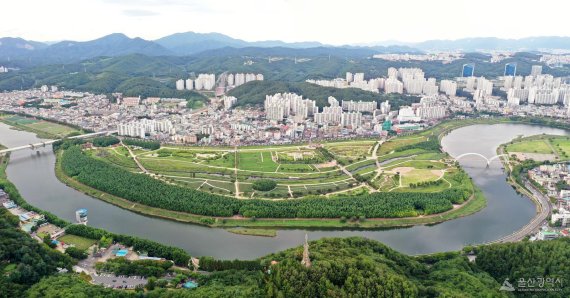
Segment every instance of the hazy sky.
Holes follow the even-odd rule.
[[[249,41],[276,39],[287,41],[318,41],[329,44],[351,44],[393,40],[412,42],[430,39],[451,39],[490,36],[505,38],[516,38],[547,35],[570,36],[570,26],[567,22],[570,0],[537,1],[487,0],[392,0],[388,1],[374,0],[195,0],[3,0],[1,5],[0,22],[0,36],[16,36],[39,41],[76,40],[88,40],[119,31],[131,37],[154,39],[177,32],[217,32]]]

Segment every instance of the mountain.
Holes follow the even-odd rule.
[[[143,54],[149,56],[159,56],[173,54],[168,50],[153,42],[138,38],[130,38],[123,34],[115,33],[90,41],[83,42],[69,41],[62,41],[47,47],[39,53],[43,58],[54,61],[63,62],[82,60],[102,56],[119,56],[131,54]]]
[[[218,33],[198,33],[189,31],[191,32],[177,33],[163,37],[154,41],[158,44],[180,55],[187,55],[211,49],[227,47],[242,47],[247,46],[247,42]]]
[[[71,63],[96,57],[111,57],[122,56],[132,54],[142,54],[148,56],[159,56],[174,55],[171,51],[151,41],[148,41],[141,38],[130,38],[123,34],[115,33],[94,40],[82,42],[74,41],[62,41],[52,44],[48,44],[25,40],[20,38],[0,38],[0,62],[10,62],[9,65],[13,65],[19,67],[32,66],[40,64]]]
[[[190,31],[191,32],[177,33],[155,40],[156,43],[165,47],[180,55],[188,55],[208,50],[229,47],[237,48],[252,47],[264,47],[262,48],[273,47],[302,48],[307,48],[323,46],[323,44],[316,42],[301,42],[289,43],[277,40],[250,42],[245,41],[240,39],[236,39],[220,33],[198,33]]]
[[[500,50],[523,51],[537,51],[547,49],[563,49],[570,50],[570,37],[548,36],[542,37],[533,37],[518,39],[503,39],[492,37],[468,38],[453,40],[430,40],[410,45],[423,50],[460,50],[466,52]]]
[[[39,42],[25,40],[21,38],[3,37],[5,38],[0,38],[0,60],[8,60],[17,59],[28,56],[32,53],[47,47],[47,45]]]

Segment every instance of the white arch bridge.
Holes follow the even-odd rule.
[[[488,158],[485,156],[479,153],[470,152],[468,153],[464,153],[454,158],[457,160],[469,156],[475,156],[480,157],[486,161],[486,165],[488,168],[490,164],[493,160],[498,159],[502,157],[506,157],[508,160],[508,154],[502,154],[496,155],[490,158]]]
[[[57,141],[62,140],[60,139],[58,140],[50,140],[43,142],[31,144],[0,150],[0,155],[10,152],[27,149],[32,149],[32,150],[46,146],[54,143]],[[67,138],[68,139],[79,139],[92,137],[102,135],[108,135],[116,133],[118,131],[103,131],[101,132],[97,132],[74,136]]]

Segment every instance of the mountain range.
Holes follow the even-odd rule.
[[[45,43],[10,37],[0,38],[0,62],[7,64],[46,64],[75,62],[96,57],[108,56],[113,57],[131,54],[142,54],[148,56],[180,56],[199,55],[203,56],[238,55],[244,56],[251,55],[265,55],[312,56],[332,55],[342,57],[367,57],[377,53],[419,53],[423,51],[452,50],[460,50],[465,52],[499,50],[514,50],[535,51],[543,49],[570,49],[570,37],[538,37],[519,39],[479,38],[470,38],[455,40],[433,40],[416,43],[400,43],[396,41],[391,41],[394,45],[386,43],[364,46],[345,45],[341,46],[333,46],[315,42],[301,42],[289,43],[277,40],[249,42],[218,33],[204,33],[186,32],[177,33],[154,40],[146,40],[138,37],[132,38],[120,33],[115,33],[93,40],[80,42],[76,41],[62,41],[54,43]]]

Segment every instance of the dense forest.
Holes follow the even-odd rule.
[[[97,137],[93,138],[92,142],[94,146],[99,147],[108,147],[119,143],[120,141],[117,137],[111,136],[100,136],[102,137]]]
[[[0,297],[21,297],[24,290],[29,286],[38,282],[41,278],[56,273],[58,268],[65,268],[69,270],[74,263],[71,257],[60,253],[33,239],[27,234],[18,228],[19,219],[15,216],[9,213],[7,209],[0,207],[0,293]]]
[[[526,288],[539,288],[541,283],[547,289],[559,291],[542,292],[540,297],[570,297],[570,287],[569,283],[570,271],[570,238],[563,238],[555,241],[521,242],[504,245],[493,245],[477,247],[475,250],[477,254],[477,265],[482,269],[486,271],[498,281],[502,281],[508,278],[513,285],[519,285],[521,281]],[[537,297],[535,292],[523,292],[516,295],[520,297]]]
[[[156,150],[160,149],[160,142],[156,141],[149,140],[145,140],[129,138],[125,138],[124,140],[123,138],[123,143],[127,145],[140,147],[143,148],[151,150]]]
[[[541,297],[568,297],[570,290],[567,282],[570,254],[570,239],[560,239],[551,241],[525,242],[464,248],[465,252],[474,253],[477,257],[475,262],[470,262],[462,253],[452,252],[416,257],[404,255],[378,242],[359,237],[343,238],[328,238],[309,242],[309,249],[312,265],[308,268],[300,264],[303,248],[298,247],[279,252],[251,261],[221,261],[206,257],[200,258],[205,270],[215,271],[210,274],[179,273],[170,262],[113,260],[96,266],[99,271],[149,276],[149,284],[134,291],[125,291],[108,289],[88,283],[89,276],[74,274],[56,274],[56,268],[70,268],[73,263],[72,259],[31,238],[17,228],[17,218],[1,207],[0,212],[0,277],[0,297],[209,297],[480,297],[537,297],[537,292],[506,292],[499,289],[506,277],[518,288],[520,279],[541,278],[555,281],[544,285],[553,291],[539,293]],[[199,287],[193,290],[175,289],[176,284],[183,280],[188,275],[198,282]],[[96,237],[108,232],[87,227]],[[175,275],[171,280],[160,279],[165,271]],[[80,224],[71,227],[85,227]]]
[[[80,147],[74,146],[64,151],[62,155],[62,168],[65,174],[76,179],[80,182],[97,189],[126,199],[135,202],[150,206],[200,215],[230,217],[238,214],[246,217],[267,218],[335,218],[356,216],[369,218],[392,217],[409,217],[439,213],[452,209],[452,205],[464,202],[471,194],[469,190],[454,188],[435,193],[407,192],[381,192],[347,197],[327,198],[311,198],[295,200],[271,201],[254,199],[250,200],[239,200],[234,198],[217,195],[165,183],[146,175],[133,173],[121,168],[88,156],[82,153]]]
[[[234,96],[238,99],[237,106],[247,106],[262,105],[265,99],[265,95],[272,95],[276,93],[283,93],[290,92],[295,93],[312,100],[316,100],[317,106],[321,107],[329,105],[327,101],[329,96],[333,96],[340,101],[344,100],[365,101],[375,101],[379,103],[384,101],[389,100],[393,109],[397,109],[401,106],[419,102],[420,97],[397,94],[388,94],[376,93],[355,88],[344,88],[344,89],[329,87],[325,87],[314,84],[303,82],[289,82],[257,81],[253,81],[231,90],[228,95]]]

